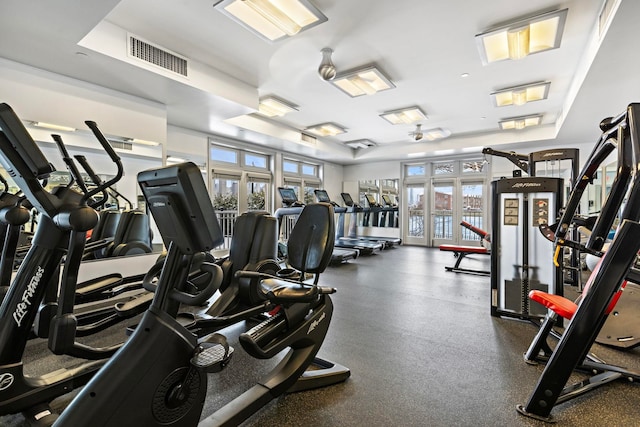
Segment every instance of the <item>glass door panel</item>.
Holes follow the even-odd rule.
[[[432,187],[432,210],[431,208],[432,242],[433,246],[438,246],[442,244],[454,244],[454,230],[453,226],[454,220],[454,208],[456,201],[454,197],[455,182],[451,181],[433,182]]]
[[[406,207],[404,233],[406,242],[411,244],[425,244],[425,223],[424,219],[425,205],[425,185],[421,183],[419,184],[410,184],[406,186]]]
[[[462,209],[460,217],[462,221],[465,221],[473,226],[483,230],[488,231],[488,227],[484,223],[483,216],[484,186],[482,181],[476,182],[463,182],[460,186],[460,197],[462,201]],[[460,243],[464,245],[469,245],[476,242],[480,239],[477,234],[466,228],[460,227],[461,238]]]

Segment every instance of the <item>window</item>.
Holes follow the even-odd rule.
[[[425,166],[423,165],[407,165],[406,168],[406,175],[407,177],[416,176],[424,176],[425,174]]]
[[[213,162],[218,162],[234,164],[238,164],[239,162],[238,151],[230,148],[214,145],[212,145],[210,149],[210,157]]]
[[[269,200],[270,195],[269,191],[271,186],[270,176],[265,176],[253,174],[247,174],[247,210],[251,211],[258,210],[267,210],[267,205],[266,201]]]
[[[306,163],[302,163],[301,165],[302,169],[302,174],[305,175],[314,176],[318,176],[317,168],[319,168],[315,165],[307,164]]]
[[[226,211],[238,211],[238,192],[241,175],[240,173],[236,174],[232,172],[224,172],[213,170],[213,202],[215,210]]]
[[[320,177],[321,173],[321,165],[315,164],[305,161],[288,158],[284,158],[283,164],[284,183],[285,187],[293,188],[299,201],[307,204],[315,202],[315,197],[314,190],[322,188],[322,182]]]
[[[465,161],[463,162],[462,163],[463,173],[481,173],[483,168],[483,162],[481,161]]]
[[[244,165],[250,167],[264,169],[268,169],[268,156],[256,153],[248,152],[244,152]]]
[[[311,181],[305,181],[304,186],[304,196],[303,203],[307,204],[314,203],[315,201],[315,190],[320,188],[320,181],[315,182]]]
[[[453,174],[454,172],[454,163],[452,162],[449,162],[445,163],[436,163],[433,167],[434,175]]]
[[[286,173],[299,174],[299,163],[297,162],[285,159],[284,161],[283,159],[283,172]]]

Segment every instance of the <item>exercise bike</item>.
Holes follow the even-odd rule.
[[[220,371],[230,362],[233,352],[222,335],[215,333],[200,339],[175,319],[181,304],[196,305],[209,297],[209,289],[200,293],[188,293],[185,284],[185,270],[177,267],[186,262],[196,253],[210,250],[223,242],[223,236],[199,169],[192,162],[139,173],[138,181],[164,240],[170,242],[166,259],[155,288],[155,296],[151,306],[125,345],[84,388],[64,411],[53,426],[198,426],[206,395],[207,373]],[[272,358],[288,347],[288,352],[266,378],[201,422],[200,426],[236,426],[267,403],[308,378],[317,385],[327,385],[337,381],[344,381],[349,375],[345,368],[335,375],[305,374],[305,370],[312,364],[328,330],[333,308],[329,295],[336,289],[283,280],[253,271],[240,271],[235,274],[252,280],[268,300],[276,306],[269,318],[241,335],[239,340],[244,350],[254,357],[262,359]],[[298,219],[290,240],[296,250],[292,266],[300,269],[303,278],[306,271],[322,270],[329,262],[333,246],[333,210],[329,204],[309,205]],[[213,289],[222,282],[222,269],[212,264],[216,279]]]

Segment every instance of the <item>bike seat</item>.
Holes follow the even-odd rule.
[[[316,286],[301,284],[275,278],[269,278],[262,281],[260,285],[263,293],[265,294],[268,300],[274,303],[309,302],[314,300],[319,293],[319,288]]]

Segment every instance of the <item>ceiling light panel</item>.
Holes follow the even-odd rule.
[[[312,4],[306,0],[223,0],[213,5],[216,9],[238,22],[261,37],[269,41],[276,41],[287,38],[327,21],[327,17],[323,14]]]
[[[550,82],[538,82],[535,83],[502,89],[492,93],[491,96],[495,106],[507,106],[514,105],[519,106],[527,103],[545,99],[547,99],[550,86]]]
[[[419,107],[415,106],[386,112],[379,116],[391,123],[395,125],[402,124],[411,124],[422,121],[427,119],[427,117],[423,111]]]
[[[74,132],[78,129],[72,127],[54,124],[50,123],[35,121],[34,121],[30,123],[33,126],[51,130],[62,131],[70,132]]]
[[[433,140],[443,139],[451,135],[451,131],[447,129],[439,128],[432,128],[434,129],[424,130],[423,133],[423,139],[425,139],[429,141],[435,141]]]
[[[378,92],[396,87],[379,69],[374,66],[369,66],[364,68],[353,70],[339,74],[330,82],[347,94],[352,97],[356,97],[366,95],[372,95]]]
[[[540,125],[542,118],[542,113],[537,115],[524,116],[518,117],[514,117],[502,120],[499,123],[500,128],[503,130],[521,130],[527,127]]]
[[[325,123],[319,124],[314,126],[308,127],[305,131],[312,133],[316,135],[324,137],[329,136],[335,136],[346,132],[346,129],[343,127],[334,123]]]
[[[559,48],[568,9],[561,10],[545,13],[526,20],[521,20],[487,31],[476,36],[476,40],[483,64],[511,59],[515,60],[523,58],[531,54],[537,53],[552,49]]]
[[[268,117],[281,117],[288,113],[295,111],[298,111],[298,107],[288,102],[271,95],[261,98],[259,104],[259,113]]]

